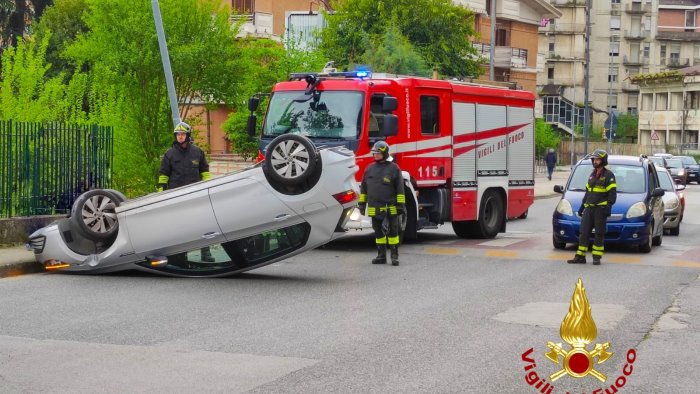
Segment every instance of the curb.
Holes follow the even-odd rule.
[[[0,279],[2,278],[18,276],[27,274],[43,272],[44,270],[43,265],[35,261],[30,261],[28,262],[13,263],[0,265]]]

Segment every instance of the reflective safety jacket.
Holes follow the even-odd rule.
[[[161,161],[159,183],[165,189],[170,189],[209,179],[210,177],[209,166],[203,151],[198,147],[189,142],[185,150],[175,141],[172,147],[166,152]]]
[[[616,185],[615,176],[612,171],[611,171],[604,167],[600,173],[595,168],[589,176],[586,186],[586,192],[583,199],[583,207],[610,207],[616,202]]]
[[[397,205],[404,206],[405,200],[403,180],[400,168],[393,162],[389,162],[384,160],[373,163],[366,168],[361,185],[359,204],[368,206],[367,211],[368,216],[374,216],[388,209],[391,215],[397,215]]]

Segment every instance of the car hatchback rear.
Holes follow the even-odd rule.
[[[644,157],[620,156],[609,156],[607,168],[616,175],[617,198],[607,222],[605,244],[625,244],[638,245],[641,252],[650,252],[652,244],[660,244],[663,234],[663,222],[664,208],[662,198],[663,190],[659,188],[658,177],[652,163]],[[577,212],[582,203],[585,192],[585,186],[593,168],[590,160],[581,160],[572,171],[565,189],[560,186],[555,186],[555,191],[564,193],[553,214],[553,244],[555,248],[562,249],[569,243],[578,243],[581,219]]]

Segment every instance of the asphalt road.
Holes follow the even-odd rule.
[[[106,392],[401,393],[535,393],[540,391],[526,382],[526,375],[534,371],[558,392],[589,393],[626,379],[620,393],[697,393],[696,366],[700,364],[698,328],[700,324],[700,249],[695,236],[700,230],[700,186],[692,185],[687,189],[688,203],[680,237],[665,236],[662,246],[645,255],[623,248],[608,249],[601,266],[565,264],[575,250],[557,251],[551,247],[551,214],[557,198],[537,200],[527,219],[508,222],[508,232],[492,240],[461,240],[452,235],[450,225],[422,235],[421,242],[402,246],[400,267],[370,265],[373,238],[368,234],[353,234],[328,246],[237,277],[221,279],[177,279],[138,274],[90,276],[51,273],[0,279],[0,391],[4,393],[35,392],[82,393]],[[563,367],[545,358],[548,341],[563,343],[559,331],[578,278],[583,280],[598,335],[587,348],[609,341],[613,357],[593,368],[608,377],[604,384],[589,375],[578,380],[566,375],[554,382],[548,377]],[[637,353],[630,376],[623,375],[629,348]],[[523,352],[535,363],[523,361]]]

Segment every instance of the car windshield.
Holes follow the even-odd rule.
[[[667,167],[674,168],[683,168],[683,165],[680,159],[674,158],[672,159],[666,159]]]
[[[646,189],[646,179],[644,171],[641,166],[622,165],[611,164],[606,167],[615,174],[616,180],[616,188],[618,193],[644,193]],[[588,178],[593,169],[591,163],[583,163],[576,166],[567,190],[574,191],[585,191]]]
[[[660,157],[648,157],[649,160],[656,165],[663,167],[665,166],[664,159]]]
[[[675,189],[673,181],[670,175],[667,171],[657,171],[660,183],[660,186],[666,191],[676,192],[675,191]]]
[[[678,157],[682,162],[685,166],[692,165],[697,165],[697,163],[693,157],[687,156],[681,156],[683,157]]]
[[[363,108],[363,96],[362,92],[338,91],[315,91],[308,100],[301,102],[294,100],[303,97],[303,92],[294,91],[292,92],[277,92],[272,95],[263,128],[263,135],[272,137],[287,133],[295,133],[314,138],[332,138],[355,139],[359,136],[361,116]]]

